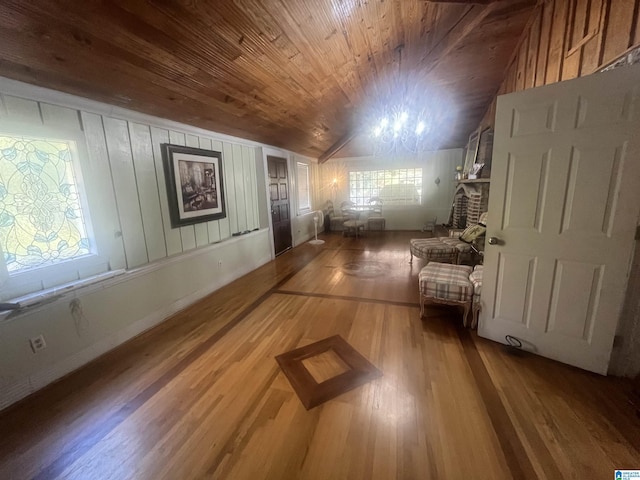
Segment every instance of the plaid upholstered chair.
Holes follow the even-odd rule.
[[[468,227],[464,230],[459,232],[455,232],[449,237],[425,238],[410,239],[410,263],[412,263],[414,256],[430,261],[445,263],[460,263],[460,258],[471,255],[472,249],[471,244],[480,240],[484,243],[484,235],[486,228],[487,213],[485,212],[480,216],[479,223]]]
[[[450,263],[457,264],[461,254],[465,254],[471,251],[470,245],[456,238],[444,237],[428,238],[410,239],[410,263],[412,263],[414,256],[430,261],[445,263]]]
[[[462,306],[464,310],[463,323],[466,328],[468,325],[468,316],[471,311],[474,289],[469,277],[473,270],[471,266],[434,262],[430,262],[419,272],[419,286],[421,313],[422,318],[424,315],[424,308],[427,302],[450,305]]]

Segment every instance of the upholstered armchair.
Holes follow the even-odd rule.
[[[421,313],[422,318],[425,314],[425,304],[430,303],[436,303],[450,305],[459,305],[464,307],[463,325],[476,328],[481,307],[481,294],[483,275],[483,268],[480,264],[474,268],[470,266],[435,262],[431,261],[419,272],[419,286]],[[471,311],[471,322],[467,319]]]
[[[448,237],[424,238],[410,239],[410,263],[412,263],[414,256],[430,261],[446,263],[458,264],[463,257],[471,257],[476,244],[484,243],[484,237],[486,229],[487,213],[485,212],[480,216],[479,223],[468,227],[464,231],[458,232],[452,232],[452,235]]]
[[[325,204],[324,210],[325,216],[329,218],[328,227],[330,231],[343,231],[344,229],[343,223],[349,219],[340,213],[335,212],[332,200],[328,200]]]

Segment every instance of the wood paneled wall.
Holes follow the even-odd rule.
[[[213,136],[204,136],[188,130],[174,131],[160,127],[5,94],[0,93],[0,121],[25,128],[48,127],[54,132],[58,130],[82,132],[87,144],[87,159],[81,159],[84,181],[89,199],[90,212],[95,234],[109,242],[98,253],[107,257],[108,264],[103,269],[135,268],[157,260],[230,238],[233,233],[259,228],[256,158],[256,147],[221,141]],[[224,219],[173,229],[170,223],[166,185],[160,146],[163,142],[222,151],[224,184],[227,214]],[[24,291],[4,292],[12,298],[38,290],[33,284],[20,286]],[[47,279],[53,285],[78,279],[74,278]]]
[[[546,0],[538,6],[521,38],[497,95],[505,94],[575,78],[593,73],[612,62],[631,48],[640,44],[640,0]],[[495,97],[481,123],[481,127],[494,125],[496,101]]]

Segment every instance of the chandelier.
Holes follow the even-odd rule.
[[[432,123],[423,109],[417,111],[405,103],[395,103],[382,108],[375,119],[371,128],[370,137],[372,141],[373,152],[375,156],[390,154],[410,153],[415,154],[429,149],[430,143],[429,141]]]
[[[394,49],[396,70],[387,77],[383,77],[375,87],[372,97],[376,99],[375,104],[370,106],[365,124],[372,148],[374,156],[410,154],[414,154],[437,148],[435,125],[442,120],[442,107],[444,103],[442,92],[433,92],[433,85],[426,84],[425,75],[418,71],[407,71],[402,69],[402,54],[404,45],[402,44]]]

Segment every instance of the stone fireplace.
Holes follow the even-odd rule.
[[[487,211],[489,194],[489,179],[481,179],[479,180],[465,180],[460,182],[457,186],[454,195],[452,222],[452,228],[466,228],[467,226],[477,224],[480,216],[483,212]]]

